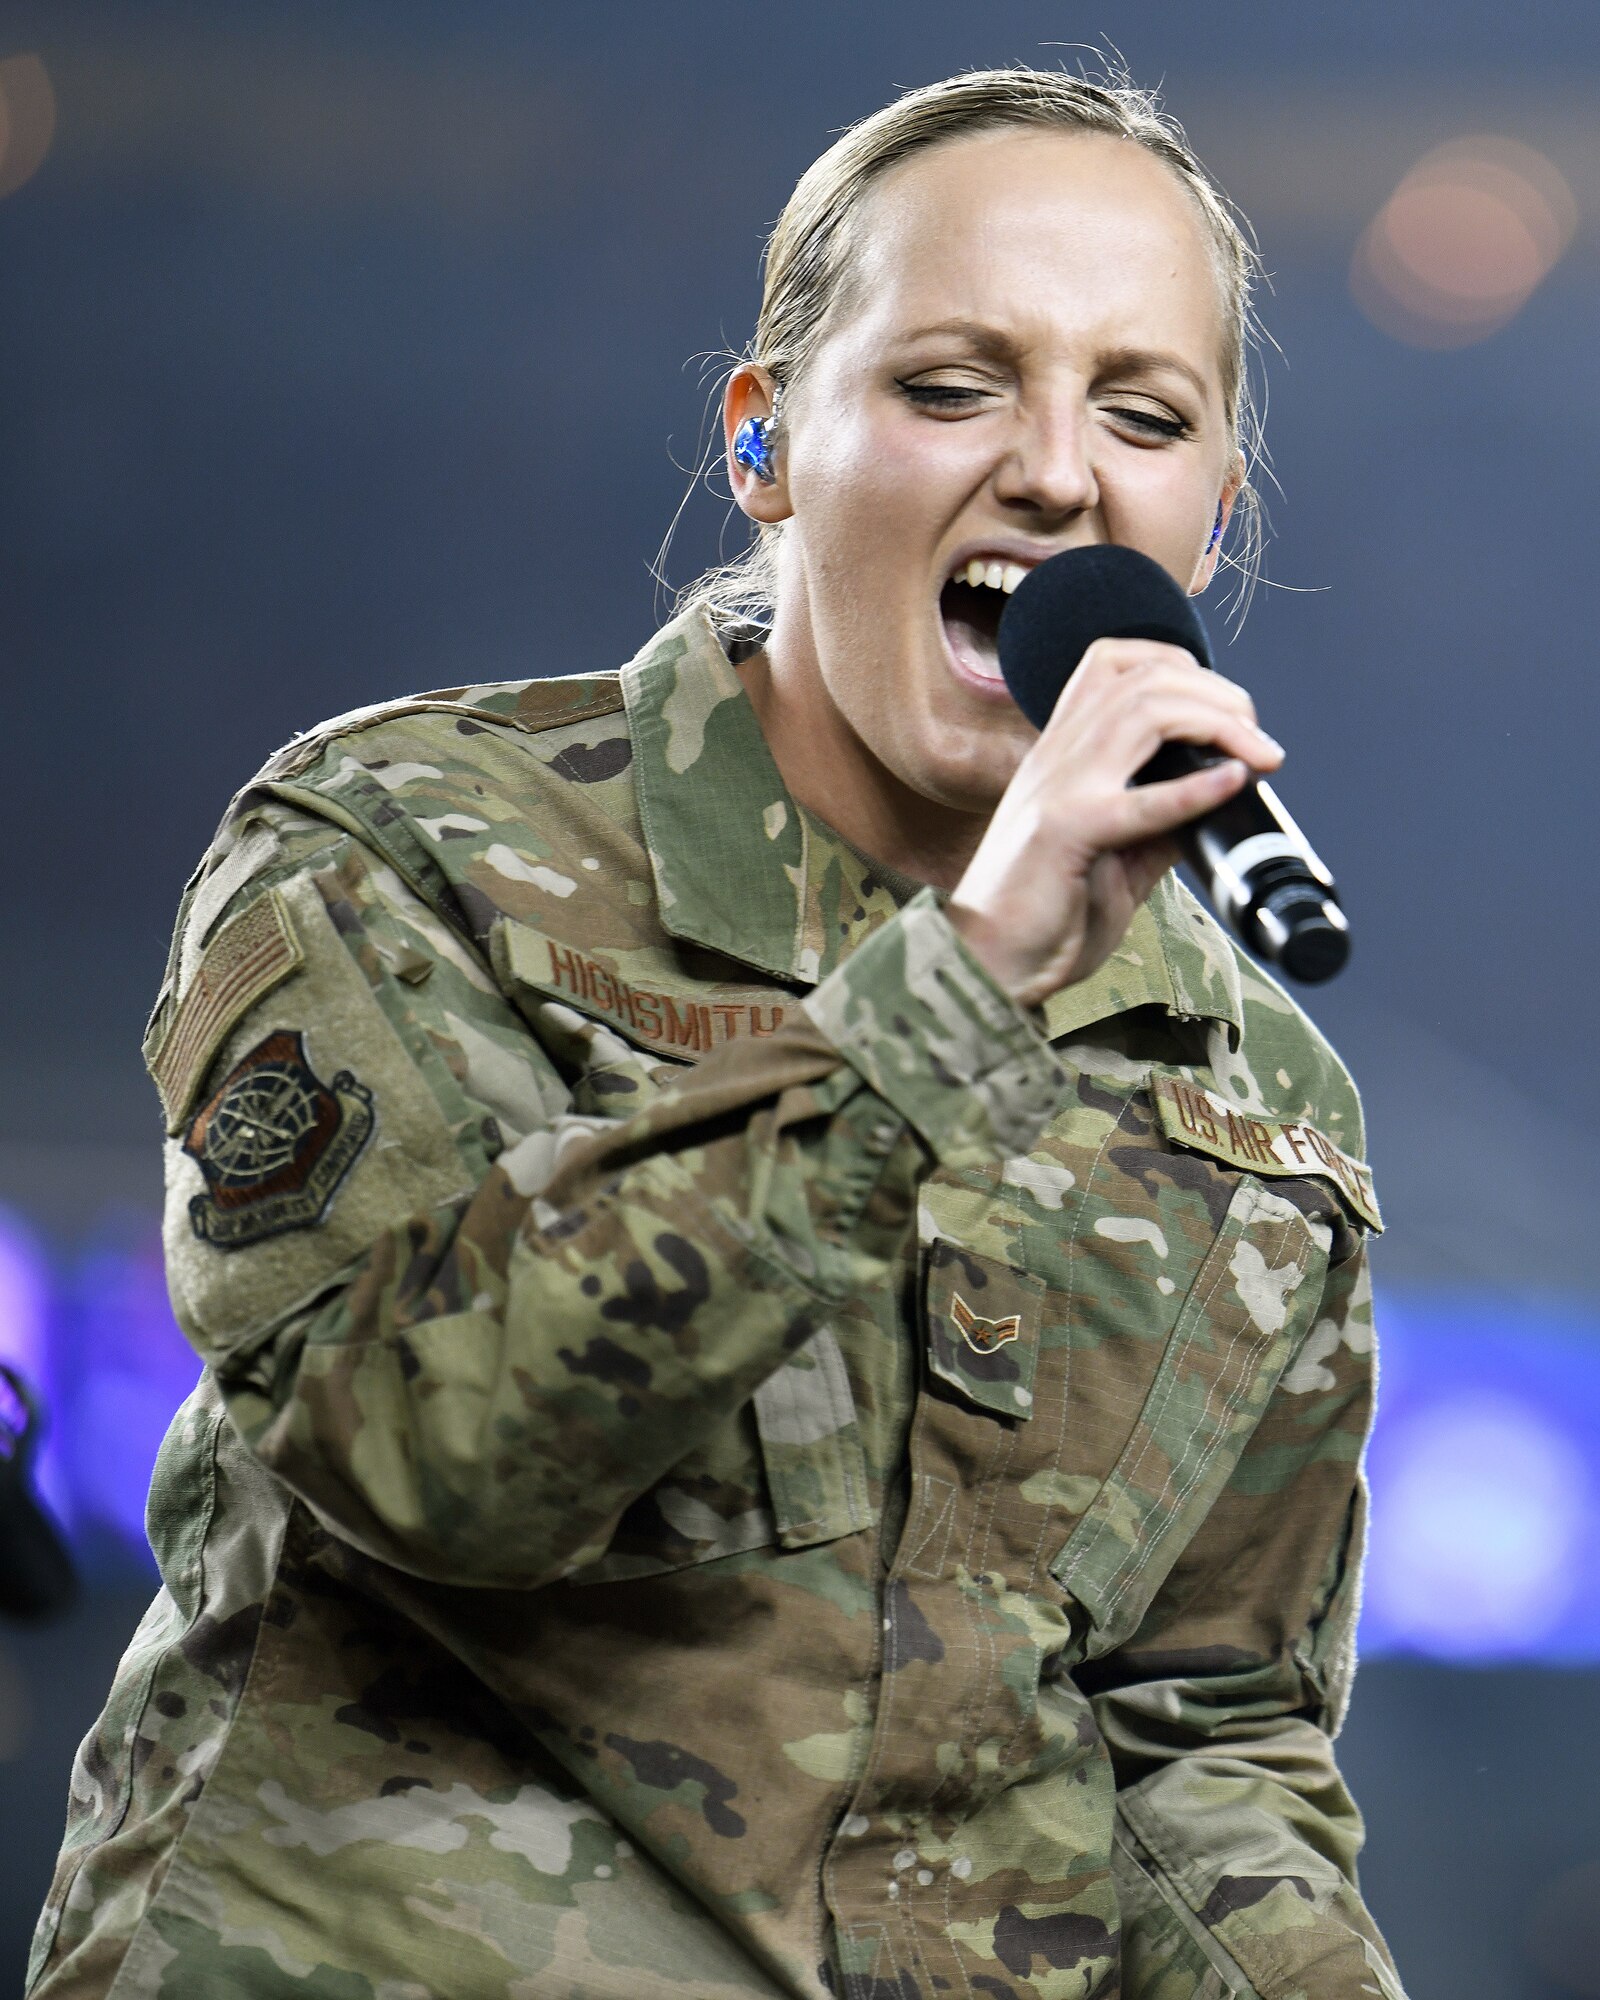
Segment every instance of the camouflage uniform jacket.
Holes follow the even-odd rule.
[[[288,747],[238,799],[188,892],[147,1053],[167,1114],[171,1294],[206,1368],[160,1454],[148,1517],[164,1580],[74,1771],[68,1838],[34,1953],[34,1995],[679,1999],[1020,2000],[1356,2000],[1400,1991],[1354,1881],[1361,1826],[1330,1754],[1350,1670],[1373,1347],[1363,1240],[1376,1221],[1353,1087],[1304,1017],[1169,880],[1100,972],[1027,1015],[988,980],[925,890],[902,906],[870,867],[786,794],[739,679],[705,620],[672,624],[621,674],[464,689],[349,716]]]

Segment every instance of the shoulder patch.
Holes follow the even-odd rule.
[[[1257,1118],[1183,1078],[1157,1073],[1151,1078],[1151,1091],[1163,1130],[1174,1144],[1210,1155],[1245,1171],[1271,1177],[1317,1178],[1331,1183],[1348,1208],[1372,1229],[1381,1232],[1383,1226],[1368,1166],[1342,1150],[1319,1129],[1303,1122]]]
[[[275,887],[258,897],[242,912],[220,928],[207,947],[182,996],[146,1050],[146,1061],[162,1103],[168,1132],[177,1131],[218,1048],[246,1012],[305,962],[286,900]]]
[[[266,1037],[244,1056],[195,1116],[182,1149],[198,1163],[207,1185],[188,1205],[194,1235],[221,1250],[235,1249],[321,1221],[337,1188],[365,1146],[375,1124],[371,1091],[345,1069],[324,1084],[307,1063],[301,1033],[282,1029]]]

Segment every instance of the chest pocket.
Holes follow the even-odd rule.
[[[1138,1415],[1118,1458],[1050,1568],[1052,1578],[1082,1606],[1091,1624],[1084,1652],[1091,1658],[1110,1651],[1130,1638],[1161,1582],[1220,1494],[1304,1332],[1320,1291],[1330,1231],[1252,1175],[1238,1177],[1219,1229],[1183,1299]]]
[[[980,1179],[935,1178],[921,1193],[927,1396],[916,1421],[912,1575],[942,1573],[942,1551],[982,1549],[980,1566],[1024,1591],[1069,1597],[1083,1654],[1098,1656],[1125,1642],[1221,1493],[1314,1320],[1341,1204],[1332,1186],[1284,1174],[1275,1180],[1173,1136],[1148,1074],[1111,1080],[1087,1075],[1035,1152]]]
[[[572,1584],[607,1583],[666,1574],[762,1547],[806,1548],[871,1527],[877,1519],[870,1500],[866,1465],[847,1368],[835,1332],[825,1326],[763,1384],[752,1401],[677,1464],[665,1478],[629,1506],[617,1525],[605,1555],[571,1575]]]

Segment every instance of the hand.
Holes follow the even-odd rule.
[[[1180,854],[1174,831],[1233,795],[1254,775],[1277,769],[1284,752],[1257,724],[1250,695],[1176,646],[1150,641],[1103,638],[1090,647],[1064,689],[1047,726],[1022,760],[947,908],[950,921],[997,982],[1025,1007],[1038,1005],[1055,991],[1090,976],[1119,943],[1137,907]],[[1228,761],[1181,778],[1131,788],[1130,781],[1162,744],[1175,739],[1215,747]]]

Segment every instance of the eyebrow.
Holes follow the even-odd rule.
[[[1204,401],[1210,394],[1210,385],[1192,365],[1171,351],[1132,347],[1116,349],[1104,358],[1103,373],[1118,375],[1139,375],[1170,371],[1184,378]],[[1018,341],[1000,329],[983,321],[959,317],[911,329],[900,338],[907,345],[932,337],[952,336],[966,340],[981,353],[1003,359],[1012,359],[1018,351]]]
[[[1183,377],[1203,400],[1209,395],[1210,386],[1202,375],[1191,364],[1170,351],[1133,348],[1123,348],[1106,357],[1106,372],[1114,374],[1144,374],[1170,371]]]
[[[966,340],[983,353],[1008,358],[1017,352],[1017,343],[1012,336],[985,322],[958,317],[910,329],[898,338],[905,344],[939,336],[953,336]]]

